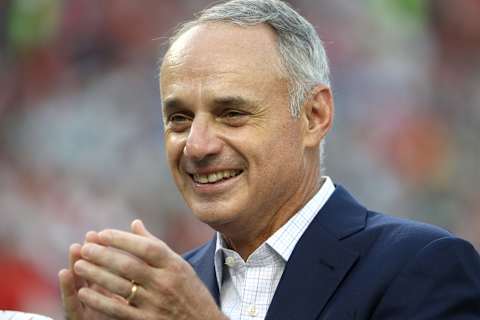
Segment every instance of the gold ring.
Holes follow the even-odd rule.
[[[130,304],[131,304],[131,302],[134,298],[136,294],[138,289],[138,286],[133,280],[131,281],[132,285],[129,296],[126,299],[127,303]]]

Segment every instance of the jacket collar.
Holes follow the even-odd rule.
[[[204,283],[207,287],[214,298],[217,304],[220,305],[219,296],[219,290],[216,277],[214,265],[214,260],[216,244],[216,234],[212,239],[199,249],[193,257],[189,261],[199,277]]]

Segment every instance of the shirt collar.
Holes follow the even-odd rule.
[[[311,222],[330,197],[334,191],[335,187],[330,177],[323,175],[324,182],[318,192],[307,202],[305,206],[289,219],[285,224],[266,240],[266,244],[270,247],[283,258],[285,262],[289,260],[295,246]],[[221,234],[217,232],[214,262],[217,279],[220,288],[221,287],[224,258],[224,250],[228,250],[226,243]]]
[[[270,246],[286,261],[288,261],[292,253],[294,248],[309,225],[314,218],[327,201],[335,189],[335,187],[330,177],[324,176],[325,181],[320,189],[306,204],[303,208],[299,211],[271,236],[267,239],[266,243]]]

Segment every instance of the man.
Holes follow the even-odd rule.
[[[195,20],[186,24],[175,35],[161,65],[160,85],[165,126],[165,140],[170,168],[178,188],[195,215],[217,231],[216,238],[181,258],[148,232],[141,221],[133,221],[131,233],[114,230],[87,233],[85,245],[74,244],[70,249],[70,267],[59,274],[64,306],[68,319],[441,319],[480,319],[480,258],[471,245],[441,229],[369,211],[353,199],[343,187],[334,185],[329,177],[320,175],[322,142],[332,125],[333,104],[324,49],[313,27],[285,3],[274,0],[235,0],[209,8]]]

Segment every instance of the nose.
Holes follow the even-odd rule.
[[[222,140],[218,137],[214,127],[209,118],[208,115],[198,115],[193,119],[184,149],[184,155],[194,160],[202,160],[209,156],[220,153],[223,145]]]

